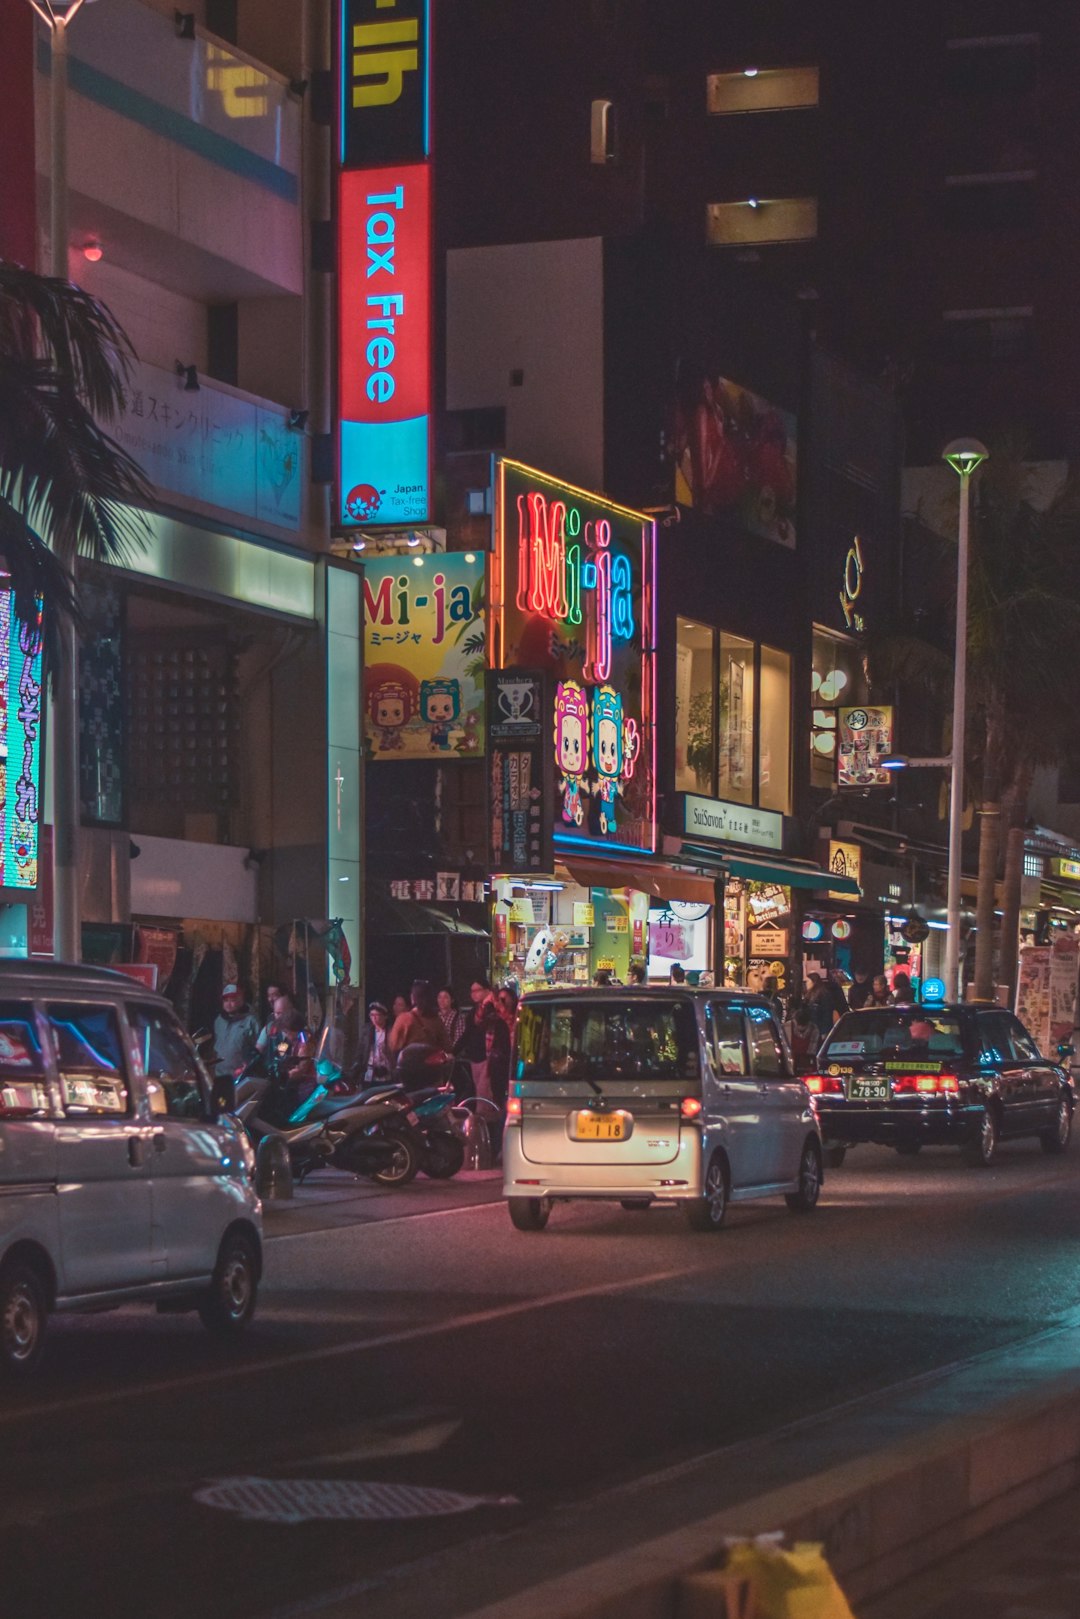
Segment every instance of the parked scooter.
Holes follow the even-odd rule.
[[[261,1142],[273,1136],[287,1147],[294,1179],[300,1182],[316,1168],[330,1167],[370,1178],[383,1185],[401,1186],[413,1180],[422,1164],[415,1129],[408,1122],[401,1102],[384,1095],[367,1099],[355,1096],[329,1098],[327,1085],[321,1084],[299,1107],[287,1084],[255,1075],[254,1062],[242,1071],[235,1088],[235,1112],[244,1124],[258,1151]],[[317,1117],[327,1099],[335,1104]]]
[[[342,1083],[340,1069],[329,1059],[320,1059],[315,1066],[322,1084],[297,1108],[289,1123],[297,1125],[317,1119],[332,1120],[353,1105],[380,1101],[400,1109],[402,1123],[413,1131],[423,1173],[434,1179],[447,1179],[458,1173],[464,1162],[464,1144],[453,1111],[456,1097],[449,1079],[450,1059],[427,1046],[406,1047],[392,1079],[356,1092],[337,1094]]]

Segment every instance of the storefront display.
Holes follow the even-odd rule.
[[[579,885],[565,867],[557,866],[554,880],[534,883],[524,879],[498,878],[495,883],[492,936],[495,948],[494,976],[501,981],[513,981],[524,991],[558,984],[588,985],[602,972],[618,983],[629,982],[631,965],[645,966],[649,951],[650,895],[622,885],[609,888]]]
[[[782,885],[730,878],[725,886],[724,932],[725,946],[725,984],[760,990],[768,977],[775,978],[781,995],[789,994],[794,983],[795,929],[791,889]]]

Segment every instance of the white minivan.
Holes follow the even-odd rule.
[[[538,1231],[546,1226],[553,1202],[583,1199],[619,1201],[625,1209],[646,1209],[653,1204],[678,1204],[697,1231],[721,1228],[729,1202],[782,1195],[795,1213],[814,1209],[823,1183],[821,1139],[809,1092],[795,1070],[768,1001],[749,992],[631,987],[540,991],[524,996],[519,1009],[503,1151],[504,1189],[512,1222],[519,1230]]]
[[[0,1370],[17,1374],[30,1372],[39,1358],[49,1312],[96,1310],[135,1301],[155,1302],[160,1310],[197,1309],[207,1327],[230,1337],[243,1330],[254,1310],[262,1260],[261,1206],[253,1185],[253,1154],[242,1128],[228,1112],[231,1086],[217,1081],[217,1093],[168,1002],[117,972],[51,963],[0,962]]]

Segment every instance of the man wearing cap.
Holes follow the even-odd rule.
[[[218,1077],[234,1077],[248,1062],[256,1050],[258,1027],[256,1018],[247,1005],[236,983],[228,983],[222,989],[222,1013],[214,1020],[214,1043],[217,1056],[216,1073]]]
[[[360,1034],[357,1071],[363,1084],[375,1084],[390,1074],[391,1058],[387,1048],[390,1013],[384,1003],[373,1001],[368,1008],[368,1023]]]

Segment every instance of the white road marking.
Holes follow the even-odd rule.
[[[22,1421],[102,1405],[108,1405],[188,1387],[200,1387],[297,1366],[346,1357],[368,1351],[421,1340],[589,1298],[630,1291],[698,1273],[712,1267],[701,1264],[682,1266],[531,1298],[369,1338],[250,1361],[217,1369],[207,1368],[185,1376],[103,1390],[71,1398],[0,1411],[0,1426],[9,1426]]]
[[[439,1449],[463,1426],[464,1417],[451,1411],[429,1409],[408,1411],[371,1419],[361,1423],[351,1430],[351,1439],[344,1447],[302,1459],[293,1458],[291,1465],[316,1466],[393,1456],[426,1454]]]

